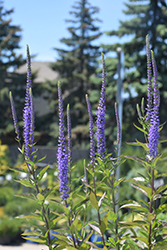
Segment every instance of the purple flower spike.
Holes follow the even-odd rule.
[[[72,162],[72,136],[71,129],[71,125],[70,110],[69,105],[68,103],[67,110],[67,123],[68,139],[68,166],[70,169]]]
[[[147,75],[148,87],[147,102],[147,106],[146,111],[147,109],[146,121],[149,121],[151,119],[152,107],[152,90],[153,92],[152,87],[152,75],[151,58],[151,54],[149,46],[149,37],[147,34],[146,39],[146,45],[147,61]]]
[[[97,150],[98,154],[101,159],[104,159],[106,155],[106,151],[105,134],[105,113],[106,107],[105,103],[106,97],[106,67],[104,59],[104,56],[102,52],[102,62],[103,66],[102,75],[102,85],[100,99],[97,112],[96,114],[97,116],[96,127],[97,125],[97,130],[96,134],[97,138]]]
[[[94,132],[93,123],[93,119],[91,105],[89,100],[88,95],[86,95],[86,99],[88,111],[89,117],[89,124],[90,140],[90,156],[91,162],[89,163],[91,163],[93,167],[93,171],[94,171],[95,157],[95,145]]]
[[[34,145],[33,147],[34,141],[34,135],[35,121],[35,117],[34,106],[34,102],[32,94],[32,90],[30,87],[29,91],[30,97],[30,111],[31,109],[30,116],[30,138],[31,152],[34,152]]]
[[[59,113],[59,129],[58,148],[58,152],[57,156],[58,160],[59,180],[60,181],[59,190],[61,194],[61,198],[64,200],[66,200],[69,195],[68,192],[69,191],[68,184],[68,159],[66,151],[65,141],[64,128],[64,119],[63,106],[63,102],[61,88],[60,83],[58,83],[58,95]]]
[[[33,108],[32,99],[30,88],[32,88],[32,80],[31,67],[31,63],[30,59],[29,48],[27,44],[27,78],[26,91],[25,102],[25,106],[23,112],[24,129],[23,136],[24,134],[25,152],[26,156],[30,158],[31,157],[32,149],[32,147],[30,151],[30,146],[32,146],[34,142],[33,143],[34,137],[34,124],[32,124],[32,122],[34,123],[34,112]]]
[[[159,118],[159,110],[160,98],[158,86],[158,77],[157,68],[155,60],[153,51],[151,51],[152,62],[153,70],[154,81],[153,98],[153,106],[152,110],[150,126],[149,133],[149,155],[153,157],[155,157],[157,154],[158,156],[158,149],[159,131],[159,123],[160,125]]]
[[[17,136],[16,138],[19,142],[20,138],[20,135],[18,123],[17,116],[15,108],[15,105],[12,95],[11,91],[9,94],[11,106],[13,119],[14,123],[15,132]]]

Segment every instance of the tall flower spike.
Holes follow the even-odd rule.
[[[10,91],[9,95],[10,99],[12,114],[14,123],[15,132],[17,136],[16,138],[19,142],[20,138],[20,135],[18,123],[17,116],[15,108],[15,104],[13,99],[11,91]]]
[[[58,160],[59,181],[60,182],[59,189],[59,190],[61,194],[61,198],[64,200],[66,200],[69,195],[68,194],[68,189],[69,191],[68,184],[68,159],[66,151],[65,141],[64,128],[64,120],[63,105],[63,101],[62,97],[61,86],[59,82],[58,85],[58,96],[59,114],[59,129],[58,148],[58,152],[57,156]]]
[[[95,157],[95,142],[94,135],[93,120],[91,105],[89,100],[88,95],[86,95],[86,99],[88,111],[89,119],[89,125],[90,141],[90,156],[91,162],[89,163],[91,163],[93,167],[93,171],[94,171]]]
[[[32,90],[30,87],[29,91],[30,97],[30,111],[31,109],[30,114],[30,138],[31,152],[34,152],[34,135],[35,121],[35,117],[34,106],[34,102],[32,94]]]
[[[159,131],[159,123],[160,125],[159,118],[159,110],[160,98],[158,84],[158,76],[156,62],[155,60],[153,51],[151,51],[152,62],[153,70],[154,81],[153,98],[153,106],[152,110],[150,126],[149,133],[149,155],[153,157],[155,157],[158,153],[158,149]]]
[[[105,133],[105,115],[106,107],[105,103],[106,97],[106,67],[103,52],[102,55],[102,62],[103,66],[102,71],[102,85],[100,99],[97,112],[96,114],[97,116],[96,127],[97,125],[97,130],[96,134],[97,138],[97,150],[98,154],[101,159],[104,159],[106,155],[106,150]]]
[[[29,48],[27,44],[27,80],[26,89],[25,102],[25,106],[23,112],[23,116],[24,126],[23,124],[24,130],[23,134],[25,146],[25,152],[26,156],[30,158],[31,156],[30,145],[34,144],[32,143],[34,142],[30,139],[33,138],[33,135],[31,135],[31,129],[33,125],[31,124],[32,120],[32,115],[34,115],[33,112],[32,107],[32,103],[30,93],[30,88],[32,88],[32,80],[31,67],[31,63],[30,59]]]
[[[146,39],[146,45],[147,61],[147,79],[148,85],[147,102],[147,109],[146,107],[147,112],[146,117],[146,121],[150,121],[151,117],[152,109],[152,90],[153,92],[152,85],[152,75],[151,58],[151,54],[149,46],[149,37],[147,34]]]
[[[71,127],[71,123],[70,112],[69,103],[67,106],[67,123],[68,139],[68,166],[70,169],[72,162],[72,138]]]
[[[117,152],[119,149],[121,137],[121,129],[120,122],[119,118],[118,111],[117,103],[115,103],[115,111],[117,126]]]

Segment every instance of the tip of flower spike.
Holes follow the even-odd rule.
[[[12,97],[12,92],[10,90],[9,95],[10,100]]]
[[[146,43],[149,42],[149,34],[147,34],[146,37]]]
[[[154,53],[151,49],[151,56],[153,60],[155,60],[154,55]]]
[[[70,109],[70,105],[68,103],[67,108],[67,113]]]
[[[103,52],[101,52],[102,58],[102,60],[104,60],[104,56]]]
[[[27,44],[27,53],[29,56],[29,46]]]

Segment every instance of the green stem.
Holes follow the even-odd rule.
[[[113,210],[113,211],[116,215],[117,217],[116,206],[115,196],[114,189],[114,184],[115,180],[116,170],[114,170],[113,180],[112,181],[110,180],[112,196]],[[116,241],[118,242],[119,239],[118,234],[118,216],[115,222],[115,227]],[[119,244],[117,244],[117,249],[120,250]]]
[[[94,193],[95,193],[96,201],[97,199],[96,191],[95,182],[95,177],[93,177]],[[98,209],[97,213],[98,215],[99,227],[101,225],[101,221],[99,209]],[[104,237],[105,236],[101,235],[104,247],[105,245],[106,247],[105,242]]]
[[[153,169],[152,171],[150,167],[151,179],[150,178],[151,184],[151,197],[153,195],[154,189],[154,171]],[[149,246],[148,250],[151,250],[152,246],[151,241],[152,227],[152,222],[150,222],[149,227],[149,233],[148,238]],[[149,213],[152,213],[152,210],[153,198],[150,199]]]
[[[72,238],[73,244],[74,247],[77,248],[76,245],[74,236],[72,232],[71,233],[71,228],[70,230]],[[71,227],[71,223],[70,216],[69,214],[68,219],[69,229]],[[65,205],[67,206],[67,201],[65,201]]]

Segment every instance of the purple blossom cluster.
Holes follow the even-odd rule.
[[[158,149],[159,131],[159,127],[160,123],[159,118],[159,105],[160,101],[158,83],[158,76],[156,64],[153,52],[151,51],[152,62],[153,70],[154,81],[153,96],[153,105],[150,122],[149,135],[149,155],[155,157],[157,154],[158,156]]]
[[[23,116],[24,126],[23,124],[24,129],[23,133],[25,148],[25,153],[28,158],[31,158],[32,154],[34,151],[34,111],[34,107],[31,89],[32,87],[32,82],[31,65],[31,61],[30,59],[29,48],[27,44],[27,78],[26,91],[25,100],[25,104],[23,112]]]
[[[69,191],[68,184],[68,157],[66,151],[65,141],[64,128],[64,119],[63,104],[62,93],[60,83],[58,83],[58,96],[59,114],[59,130],[58,147],[58,151],[57,156],[58,162],[59,180],[60,184],[59,186],[59,190],[61,194],[61,198],[64,200],[66,200],[69,195],[68,192]]]
[[[105,105],[106,97],[106,67],[103,53],[102,55],[102,65],[103,63],[102,72],[102,85],[100,97],[99,103],[96,115],[97,115],[96,125],[97,129],[96,133],[97,139],[97,152],[101,159],[104,159],[106,155],[106,150],[105,133],[105,119],[106,103]]]
[[[86,99],[88,111],[89,119],[89,123],[90,139],[90,157],[91,161],[90,163],[92,164],[93,168],[94,171],[95,157],[95,144],[94,133],[93,122],[93,118],[91,106],[88,96],[89,95],[86,95]]]
[[[159,116],[159,110],[160,98],[158,84],[158,75],[156,63],[153,51],[150,52],[149,45],[148,36],[146,37],[147,57],[147,68],[148,82],[148,86],[147,105],[147,116],[146,120],[150,122],[149,131],[148,142],[149,140],[149,156],[154,158],[158,154],[158,150],[159,130],[159,123],[160,125]],[[152,79],[151,69],[151,65],[152,63],[153,77],[154,77],[153,82],[153,88],[152,85],[151,77]]]

